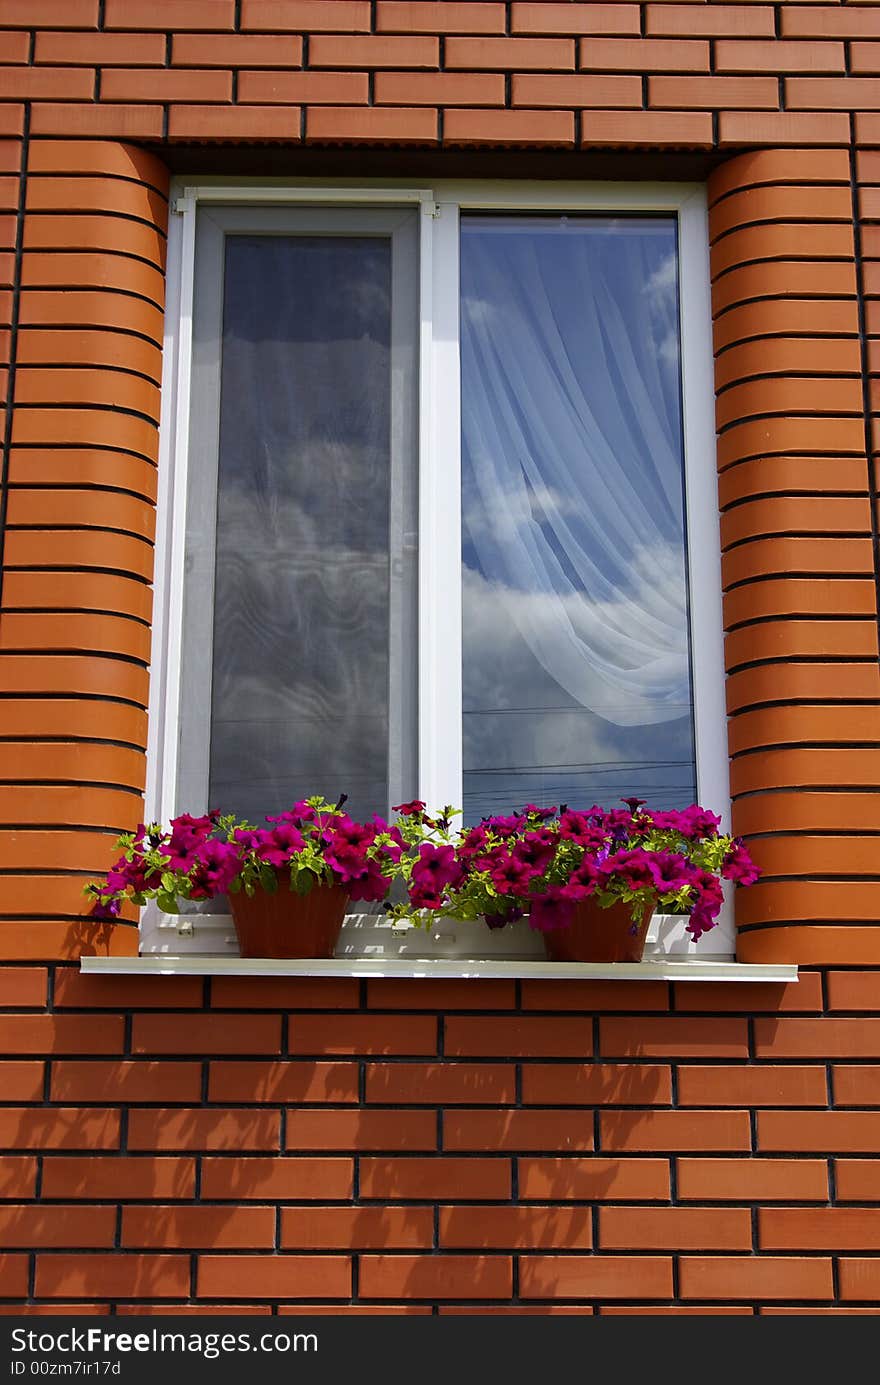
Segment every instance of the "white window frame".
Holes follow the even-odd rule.
[[[448,653],[461,647],[461,566],[447,557],[461,552],[460,479],[459,220],[461,211],[672,214],[678,222],[681,359],[695,741],[698,800],[721,814],[724,829],[730,829],[729,771],[725,709],[719,513],[717,491],[707,206],[704,185],[685,183],[438,181],[429,188],[403,179],[375,186],[314,180],[232,183],[217,179],[194,184],[175,179],[171,189],[159,458],[153,645],[147,760],[146,820],[166,821],[176,813],[177,761],[192,354],[196,216],[199,205],[418,205],[420,210],[419,441],[419,796],[432,806],[462,802],[462,662]],[[231,951],[229,919],[213,916],[183,925],[151,908],[144,912],[142,945],[157,951]],[[655,954],[683,957],[694,951],[681,920],[660,918],[648,942]],[[729,898],[717,927],[700,941],[698,957],[733,957],[735,932]],[[498,955],[509,929],[493,932],[486,951]]]

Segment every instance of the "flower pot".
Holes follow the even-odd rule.
[[[576,905],[574,917],[569,927],[544,932],[547,956],[552,961],[595,962],[637,962],[642,960],[647,931],[654,909],[646,910],[639,924],[633,925],[630,904],[621,903],[602,909],[592,897]]]
[[[285,875],[279,875],[278,889],[274,894],[258,889],[251,898],[242,891],[228,896],[239,940],[241,956],[245,958],[333,958],[349,897],[341,885],[316,885],[304,897],[292,891]]]

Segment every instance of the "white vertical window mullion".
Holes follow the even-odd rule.
[[[423,206],[421,245],[421,295],[419,523],[420,545],[419,674],[419,794],[431,808],[462,804],[461,558],[459,304],[459,211],[456,202]]]
[[[147,817],[165,821],[175,810],[178,734],[188,448],[191,386],[196,200],[186,197],[171,203],[177,213],[169,224],[167,329],[164,347],[162,398],[157,509],[156,583],[157,599],[154,615],[153,652],[149,722],[150,749],[148,755],[149,777],[146,798]]]
[[[724,831],[730,828],[729,760],[726,733],[720,527],[717,483],[708,229],[705,194],[701,188],[682,203],[679,213],[680,328],[686,507],[689,568],[694,721],[698,800],[721,815]],[[717,928],[700,940],[699,954],[732,954],[736,937],[730,888]]]

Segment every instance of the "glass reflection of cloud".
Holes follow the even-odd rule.
[[[463,563],[465,795],[469,818],[529,799],[564,797],[584,805],[628,792],[671,804],[694,798],[694,770],[687,612],[678,346],[677,255],[673,221],[542,217],[472,217],[463,220],[462,254]]]

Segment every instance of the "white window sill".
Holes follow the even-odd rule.
[[[344,957],[325,959],[244,959],[240,957],[182,956],[156,953],[127,958],[82,956],[81,971],[88,974],[297,976],[484,978],[662,980],[666,981],[791,982],[799,980],[796,964],[746,964],[733,961],[652,959],[634,963],[567,963],[525,959],[439,959]]]
[[[698,950],[686,935],[681,917],[655,916],[648,933],[645,958],[639,963],[559,963],[546,961],[543,939],[523,922],[492,931],[481,924],[442,919],[429,931],[395,926],[382,915],[347,914],[333,959],[243,959],[239,954],[234,925],[229,915],[200,913],[171,917],[149,906],[142,912],[140,957],[81,957],[81,970],[87,974],[303,976],[570,979],[796,982],[798,968],[792,964],[747,964],[734,961],[720,928],[702,940]]]

